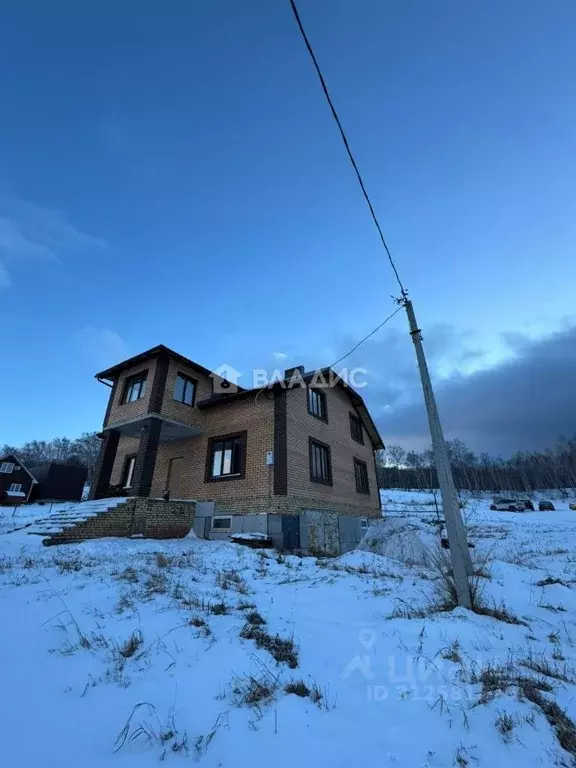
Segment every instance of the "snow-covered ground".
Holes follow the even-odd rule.
[[[208,768],[269,765],[279,768],[363,765],[409,767],[573,765],[576,737],[567,718],[576,716],[576,513],[561,505],[557,512],[515,514],[490,512],[486,500],[465,507],[475,554],[482,560],[491,551],[490,573],[479,579],[484,591],[483,605],[500,618],[458,610],[434,612],[438,580],[436,571],[360,550],[335,559],[300,558],[223,542],[109,539],[48,548],[24,529],[11,532],[13,519],[0,508],[0,681],[0,731],[2,763],[15,768],[68,766],[145,768],[166,761],[195,760]],[[435,516],[429,497],[390,492],[395,500],[394,516],[417,528]],[[17,523],[32,522],[33,510],[20,510]]]

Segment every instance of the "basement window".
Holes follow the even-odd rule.
[[[14,463],[10,462],[3,462],[0,466],[0,473],[7,474],[9,474],[13,472],[15,466]]]
[[[9,489],[9,493],[18,493],[20,492],[22,488],[22,484],[18,483],[12,483]]]
[[[231,530],[232,526],[232,516],[218,516],[212,518],[212,530]]]

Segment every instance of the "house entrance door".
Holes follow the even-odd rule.
[[[167,488],[170,493],[170,499],[182,499],[182,483],[183,457],[170,459],[169,466],[167,484]]]

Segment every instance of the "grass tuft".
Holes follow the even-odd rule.
[[[119,649],[119,653],[125,659],[133,657],[143,643],[143,638],[142,634],[139,630],[135,630]]]
[[[278,635],[272,635],[258,626],[248,623],[246,623],[240,634],[241,639],[251,640],[255,641],[257,647],[267,650],[272,656],[278,664],[285,663],[288,667],[293,669],[298,667],[299,662],[297,648],[292,638],[282,638]]]

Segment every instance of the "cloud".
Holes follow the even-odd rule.
[[[103,239],[92,236],[72,226],[61,212],[42,207],[16,198],[2,197],[0,201],[0,255],[4,262],[15,262],[31,259],[39,259],[58,262],[62,253],[107,247]],[[0,272],[0,286],[6,287],[11,284],[5,265]]]
[[[77,336],[77,341],[81,352],[91,363],[98,367],[102,368],[116,363],[128,357],[126,344],[118,333],[107,328],[86,327],[79,332]]]
[[[272,355],[276,360],[280,361],[284,360],[288,357],[287,353],[281,352],[273,352]]]
[[[535,341],[517,333],[504,335],[513,356],[497,365],[465,375],[457,370],[435,383],[436,395],[446,437],[461,437],[473,450],[508,455],[517,450],[542,449],[553,444],[561,433],[569,435],[576,433],[575,385],[576,379],[576,324]],[[414,361],[410,373],[398,361],[389,358],[389,376],[385,374],[382,381],[373,378],[364,394],[374,412],[385,442],[401,442],[407,447],[421,447],[429,442],[426,415]],[[446,349],[449,334],[430,357],[432,371],[438,371],[438,353]],[[382,369],[387,368],[382,357]]]
[[[10,287],[12,284],[10,277],[7,271],[4,266],[0,262],[0,288]]]

